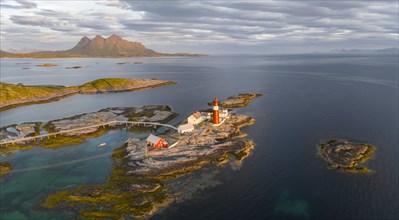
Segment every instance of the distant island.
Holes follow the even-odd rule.
[[[329,52],[336,53],[397,53],[399,52],[399,48],[397,47],[393,47],[389,48],[373,49],[335,49]]]
[[[11,84],[0,82],[1,94],[0,107],[0,111],[6,109],[22,105],[46,102],[58,100],[74,94],[91,94],[100,93],[121,92],[145,89],[167,85],[171,84],[175,84],[175,82],[163,80],[151,79],[136,79],[114,78],[104,78],[89,82],[79,86],[70,86],[66,87],[62,86],[47,85],[39,86],[31,86],[19,84]]]
[[[68,58],[91,57],[107,57],[111,58],[116,57],[150,57],[173,56],[207,56],[204,54],[175,53],[174,54],[164,53],[160,53],[155,51],[151,49],[146,48],[142,43],[138,42],[133,42],[122,39],[119,35],[112,35],[108,38],[104,38],[100,35],[96,35],[92,40],[85,36],[80,40],[72,49],[60,51],[43,51],[27,53],[12,53],[0,50],[0,58]]]

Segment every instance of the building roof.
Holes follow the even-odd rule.
[[[152,134],[151,134],[147,137],[146,142],[149,142],[154,144],[157,144],[161,138]]]
[[[187,124],[183,124],[178,127],[179,128],[182,130],[185,130],[194,129],[194,126],[192,124],[188,123]]]
[[[201,118],[201,116],[200,112],[197,111],[193,113],[192,116],[193,116],[197,119]]]

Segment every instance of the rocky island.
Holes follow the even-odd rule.
[[[39,67],[51,67],[58,66],[58,64],[48,63],[45,63],[37,65]]]
[[[176,82],[154,79],[137,79],[115,78],[104,78],[89,82],[79,86],[70,86],[66,87],[62,86],[31,86],[19,84],[17,85],[0,82],[1,94],[0,107],[0,111],[22,105],[23,105],[55,101],[75,94],[92,94],[99,93],[122,92],[146,89],[167,85],[174,84]]]
[[[327,143],[320,144],[320,154],[327,162],[329,167],[332,168],[350,172],[372,172],[368,168],[359,166],[359,163],[363,163],[367,161],[371,156],[375,149],[375,147],[367,144],[356,143],[345,140],[338,139],[334,139],[326,142]]]
[[[222,109],[220,115],[223,119],[221,123],[214,122],[209,112],[196,112],[180,124],[179,128],[194,118],[199,119],[189,132],[181,132],[173,126],[156,129],[152,123],[149,127],[141,127],[143,132],[156,134],[168,141],[169,147],[152,150],[148,148],[147,139],[128,138],[124,145],[114,150],[112,155],[113,167],[107,182],[103,184],[95,185],[79,186],[56,192],[50,195],[42,202],[41,207],[50,209],[59,208],[77,211],[79,219],[121,219],[125,217],[143,217],[152,215],[161,208],[187,197],[184,190],[179,185],[186,176],[198,173],[200,169],[215,169],[215,166],[221,166],[228,163],[235,169],[240,167],[244,159],[249,156],[254,146],[252,141],[245,139],[245,134],[241,133],[240,129],[253,123],[254,119],[244,115],[235,114]],[[0,138],[2,142],[45,134],[64,133],[57,135],[51,135],[46,138],[6,146],[2,145],[0,153],[8,153],[14,150],[24,150],[35,146],[48,147],[56,147],[75,144],[83,142],[86,138],[99,136],[111,129],[123,128],[133,132],[137,132],[137,126],[128,126],[129,123],[101,125],[105,123],[117,121],[128,122],[160,123],[165,124],[177,116],[168,105],[148,105],[140,107],[117,107],[103,109],[97,112],[87,113],[46,122],[30,122],[11,125],[0,128]],[[11,171],[11,164],[6,162],[2,166],[2,176]]]
[[[148,151],[146,140],[133,138],[128,139],[124,145],[114,150],[113,157],[113,168],[107,183],[98,185],[80,186],[56,192],[48,196],[40,206],[47,208],[59,208],[77,211],[79,219],[96,219],[100,218],[121,219],[125,217],[141,217],[153,215],[160,208],[179,200],[185,193],[176,189],[170,190],[177,181],[181,181],[182,177],[205,167],[211,167],[223,165],[230,161],[233,166],[239,167],[244,159],[248,156],[253,148],[253,142],[245,139],[245,134],[240,133],[240,128],[252,124],[254,119],[244,115],[229,114],[224,122],[216,126],[207,119],[195,125],[194,129],[189,132],[177,133],[174,129],[162,134],[164,138],[175,144],[169,147]],[[52,122],[53,125],[59,124]]]

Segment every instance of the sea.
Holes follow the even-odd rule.
[[[338,219],[352,220],[365,219],[399,219],[399,187],[398,88],[398,53],[340,53],[332,54],[313,53],[286,55],[214,55],[199,57],[117,58],[21,59],[1,59],[1,82],[29,85],[79,85],[96,79],[110,77],[139,78],[154,78],[174,81],[178,84],[132,92],[72,96],[55,102],[18,107],[0,112],[0,125],[5,126],[17,123],[52,120],[95,111],[109,107],[125,107],[155,104],[167,104],[180,115],[171,124],[182,120],[198,109],[203,109],[216,97],[220,99],[242,93],[261,93],[265,95],[255,99],[246,107],[235,109],[234,113],[247,115],[255,119],[255,124],[242,129],[255,144],[255,148],[239,167],[230,163],[222,167],[208,167],[192,177],[182,178],[189,183],[181,187],[184,199],[171,205],[148,219],[154,220],[175,219],[187,220],[204,219]],[[115,148],[121,146],[128,137],[141,137],[140,135],[122,130],[114,130],[96,138],[91,138],[81,144],[54,149],[35,148],[15,153],[11,156],[2,156],[0,160],[11,162],[14,170],[21,171],[8,174],[0,181],[0,218],[13,220],[28,219],[74,219],[76,213],[69,210],[45,210],[39,205],[47,195],[56,191],[84,184],[88,185],[106,183],[113,162],[109,154]],[[318,154],[318,144],[332,138],[340,138],[373,145],[377,148],[372,157],[365,165],[374,172],[366,174],[345,173],[328,168],[326,163]],[[53,67],[38,67],[43,63],[54,63],[60,65]],[[107,147],[98,149],[97,144],[107,142]],[[79,69],[65,69],[72,66],[83,66]],[[132,62],[144,62],[139,65]],[[117,63],[129,62],[123,65]]]

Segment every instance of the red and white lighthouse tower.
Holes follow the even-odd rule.
[[[213,118],[212,123],[215,124],[219,124],[220,122],[219,116],[219,112],[218,99],[216,98],[214,98],[213,103]]]

